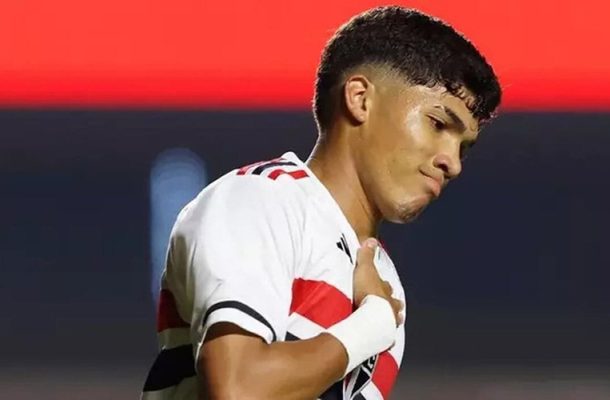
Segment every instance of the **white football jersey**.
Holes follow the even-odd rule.
[[[208,186],[180,212],[171,234],[159,303],[157,327],[160,351],[148,375],[142,395],[142,399],[197,399],[195,362],[199,348],[210,326],[218,322],[230,322],[263,338],[267,343],[311,338],[353,313],[353,274],[359,242],[354,231],[336,202],[326,188],[295,154],[290,152],[277,159],[253,164],[230,172]],[[324,400],[376,400],[387,399],[396,378],[405,346],[404,325],[397,327],[395,345],[390,349],[366,361],[319,397]],[[392,285],[395,297],[405,302],[404,292],[395,267],[385,251],[381,249],[375,261],[380,276]]]

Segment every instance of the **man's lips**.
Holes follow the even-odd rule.
[[[441,193],[443,184],[443,179],[441,178],[435,178],[429,175],[425,174],[423,174],[425,178],[426,184],[428,188],[432,193],[435,198],[439,197]]]

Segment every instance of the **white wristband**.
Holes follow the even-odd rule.
[[[342,343],[348,355],[348,364],[344,376],[369,358],[386,350],[394,343],[396,332],[396,322],[392,307],[388,301],[376,295],[367,295],[362,301],[358,309],[347,318],[328,328],[326,332],[332,335]]]

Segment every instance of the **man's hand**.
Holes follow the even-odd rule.
[[[376,250],[379,245],[376,239],[370,238],[365,240],[358,252],[353,284],[354,292],[354,304],[359,307],[363,299],[368,295],[375,295],[383,298],[389,302],[393,309],[397,325],[400,325],[403,321],[402,311],[404,306],[403,302],[392,297],[393,291],[392,287],[388,282],[381,279],[375,266],[374,261]]]

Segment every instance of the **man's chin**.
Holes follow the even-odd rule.
[[[411,222],[418,218],[426,208],[430,202],[427,201],[422,203],[404,205],[397,208],[394,218],[386,218],[389,222],[402,224]]]

